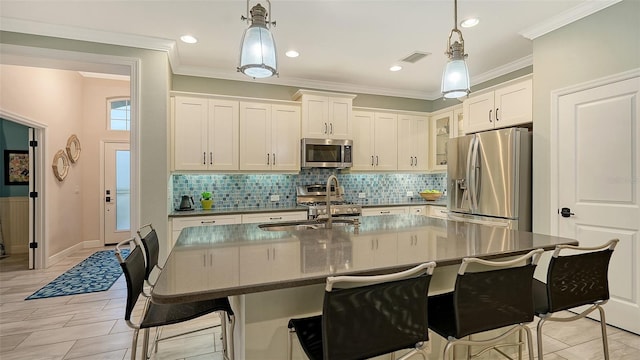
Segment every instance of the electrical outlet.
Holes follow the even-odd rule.
[[[271,195],[270,197],[270,201],[272,202],[276,202],[280,200],[280,196],[278,195]]]
[[[358,193],[358,198],[366,198],[366,193],[362,192]]]
[[[407,197],[413,197],[414,195],[413,191],[407,191],[406,194]]]

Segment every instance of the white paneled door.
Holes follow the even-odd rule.
[[[114,244],[127,239],[131,235],[130,222],[130,210],[131,204],[130,193],[130,152],[128,143],[111,143],[104,143],[104,189],[102,199],[104,209],[104,244]]]
[[[603,244],[611,238],[621,239],[612,256],[609,273],[611,299],[605,306],[607,323],[640,334],[640,246],[639,242],[640,226],[640,112],[640,76],[595,84],[571,90],[557,96],[557,133],[556,152],[551,154],[557,159],[557,178],[551,180],[557,187],[557,218],[552,220],[552,225],[560,236],[578,239],[581,246],[593,246]]]

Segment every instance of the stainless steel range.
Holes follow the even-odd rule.
[[[327,218],[326,206],[327,186],[323,184],[317,184],[315,185],[299,186],[297,189],[297,197],[296,201],[298,205],[302,205],[308,207],[308,219]],[[358,204],[354,204],[344,201],[344,188],[339,186],[336,192],[335,186],[331,186],[330,192],[331,210],[331,214],[333,217],[356,216],[360,216],[362,212],[362,207]]]

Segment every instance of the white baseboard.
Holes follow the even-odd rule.
[[[84,248],[84,244],[85,243],[81,242],[59,252],[47,258],[47,262],[45,267],[49,267],[59,262],[65,258],[70,254],[75,251],[80,250]]]
[[[50,266],[54,265],[75,251],[89,248],[93,248],[102,247],[103,245],[101,240],[87,240],[72,246],[53,255],[49,257],[47,263],[46,267],[50,267]]]
[[[99,240],[88,240],[83,242],[84,246],[84,248],[93,248],[100,247],[104,246],[104,245],[101,240],[97,239]]]

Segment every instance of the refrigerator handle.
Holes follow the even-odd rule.
[[[478,162],[478,154],[479,140],[477,136],[474,136],[473,141],[471,147],[471,158],[469,170],[470,174],[470,182],[468,186],[470,190],[471,206],[471,211],[476,213],[478,206],[478,178],[477,174]]]

